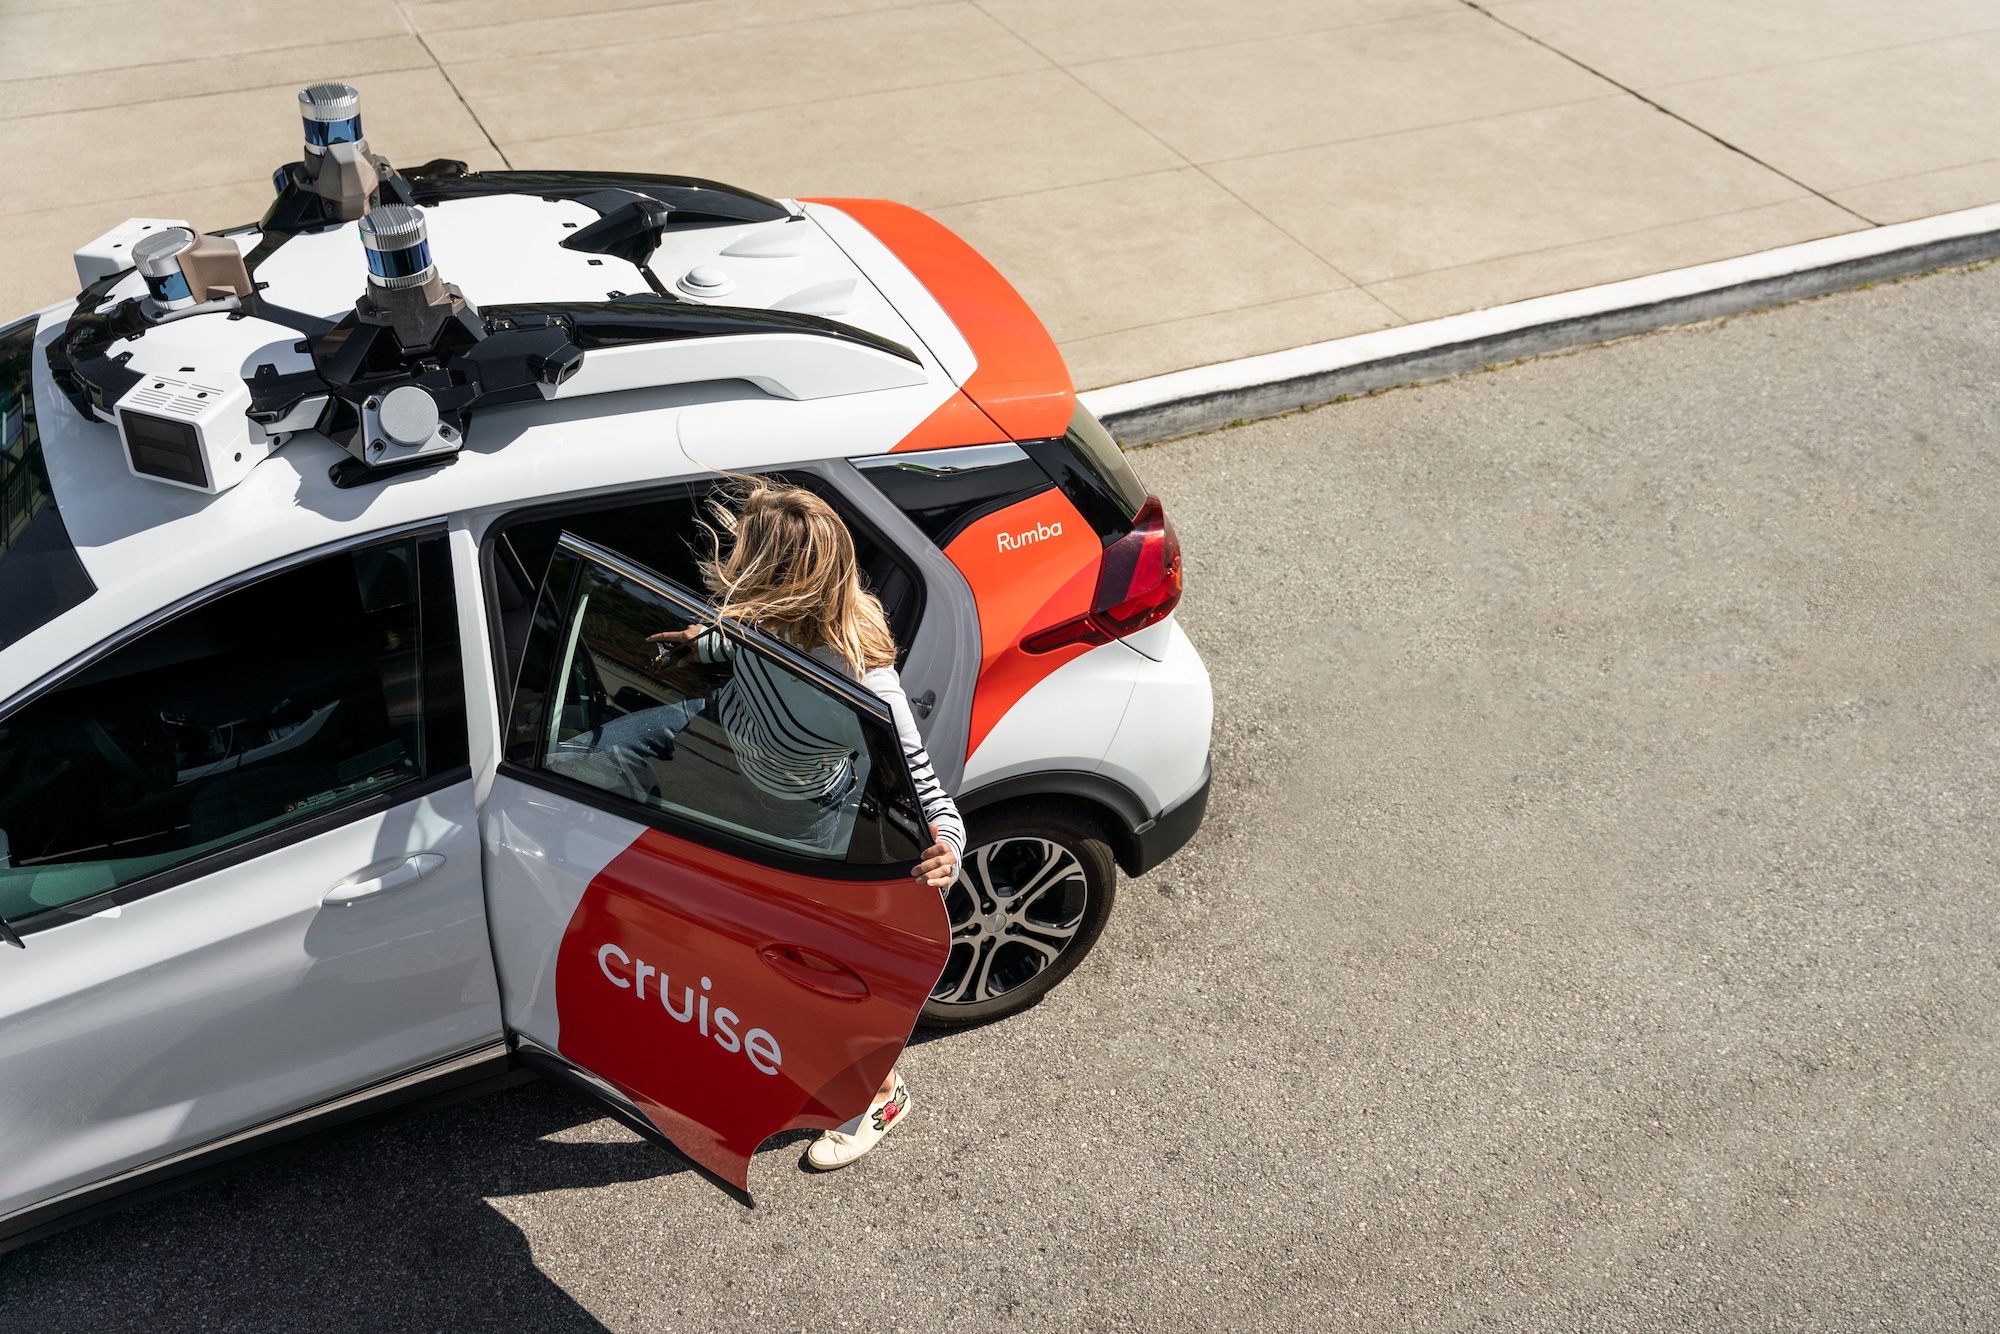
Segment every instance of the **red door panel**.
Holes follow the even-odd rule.
[[[861,1113],[898,1058],[949,952],[949,923],[937,895],[910,880],[846,881],[793,875],[647,828],[588,884],[559,946],[555,982],[561,1055],[620,1088],[693,1161],[744,1190],[750,1157],[762,1140],[789,1127],[831,1128]]]

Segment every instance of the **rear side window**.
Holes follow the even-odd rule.
[[[456,618],[445,539],[441,536],[394,540],[319,559],[221,596],[145,633],[0,721],[0,916],[15,923],[251,844],[466,763],[467,734]]]
[[[0,329],[0,647],[8,646],[90,596],[95,590],[74,549],[51,490],[39,437],[33,389],[34,318]]]
[[[942,549],[967,526],[986,515],[1051,488],[1050,476],[1017,444],[999,444],[892,454],[854,460],[855,467]]]
[[[1045,440],[893,454],[853,460],[856,467],[942,549],[974,522],[1056,486],[1106,543],[1125,535],[1149,495],[1111,434],[1080,404],[1065,436]]]

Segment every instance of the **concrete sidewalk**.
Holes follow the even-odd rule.
[[[25,310],[71,292],[70,250],[129,214],[182,216],[207,229],[254,219],[268,202],[270,169],[298,155],[295,87],[325,77],[360,85],[372,145],[399,164],[452,155],[478,166],[623,168],[712,176],[777,195],[882,194],[928,209],[990,255],[1044,315],[1083,388],[1313,342],[2000,200],[2000,10],[1989,0],[1220,0],[409,0],[0,0],[0,245],[0,311]]]

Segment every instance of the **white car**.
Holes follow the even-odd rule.
[[[275,1138],[529,1069],[571,1081],[741,1193],[756,1145],[784,1128],[835,1126],[860,1110],[918,1023],[983,1021],[1030,1004],[1077,965],[1110,913],[1117,867],[1141,875],[1190,838],[1206,807],[1211,701],[1205,669],[1171,616],[1181,588],[1179,547],[1161,508],[1076,397],[1049,335],[999,274],[938,223],[881,200],[780,201],[681,177],[473,171],[446,161],[399,173],[368,152],[352,88],[319,84],[301,94],[307,142],[261,225],[203,235],[179,219],[135,219],[77,250],[81,296],[0,330],[0,1248]],[[901,671],[938,771],[969,817],[972,846],[946,901],[907,878],[923,836],[904,760],[879,700],[778,642],[732,628],[740,649],[810,683],[851,745],[857,782],[831,822],[751,786],[719,721],[700,716],[662,759],[620,767],[593,749],[603,727],[636,710],[704,699],[733,669],[659,659],[644,637],[709,615],[695,566],[718,470],[774,472],[818,490],[844,516],[905,654]]]

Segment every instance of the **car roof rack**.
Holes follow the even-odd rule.
[[[648,264],[668,228],[791,222],[808,228],[801,210],[754,193],[698,178],[613,172],[473,171],[462,161],[442,158],[401,173],[369,150],[355,88],[322,82],[300,92],[305,152],[274,175],[277,194],[248,253],[230,235],[202,237],[173,220],[133,220],[78,251],[79,276],[90,280],[46,357],[57,384],[82,415],[117,425],[134,473],[212,493],[229,488],[296,430],[317,429],[351,456],[330,471],[340,486],[456,459],[475,413],[494,407],[645,387],[723,380],[746,381],[777,397],[804,399],[922,384],[930,375],[917,352],[894,339],[818,314],[686,300],[664,288]],[[500,195],[577,203],[599,216],[556,242],[564,248],[615,257],[639,270],[652,290],[601,300],[475,306],[432,262],[425,208]],[[291,239],[352,224],[368,261],[365,285],[353,307],[335,320],[267,300],[256,270]],[[146,278],[147,294],[112,298],[135,270]]]
[[[625,199],[596,201],[592,197],[612,194],[650,198],[672,209],[674,226],[726,225],[780,220],[794,215],[783,204],[753,192],[701,178],[633,173],[540,171],[472,171],[462,160],[438,159],[401,173],[410,193],[410,202],[426,205],[499,194],[518,194],[582,202],[604,213]]]

